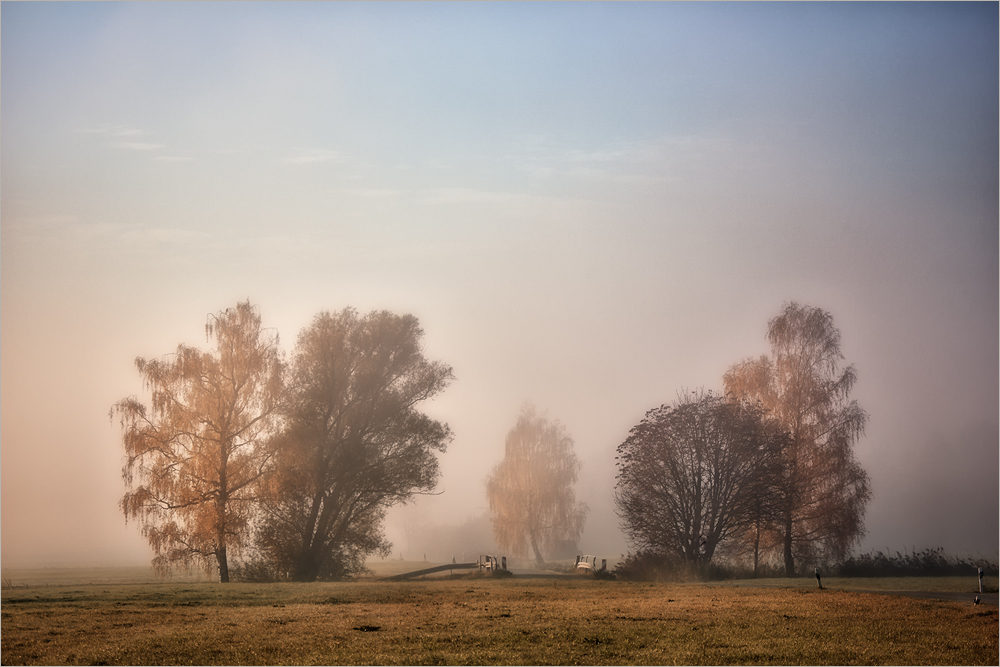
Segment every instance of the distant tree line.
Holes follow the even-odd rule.
[[[230,557],[235,557],[244,574],[260,578],[281,577],[302,581],[336,578],[362,570],[367,555],[389,552],[381,521],[388,507],[434,488],[439,474],[436,452],[443,452],[452,436],[447,426],[420,413],[416,405],[442,391],[452,379],[451,367],[425,359],[420,346],[422,331],[415,317],[381,311],[362,316],[352,309],[320,314],[301,332],[290,363],[280,353],[277,334],[262,327],[260,315],[248,301],[234,307],[209,317],[205,334],[215,347],[208,353],[181,344],[175,354],[157,360],[136,359],[136,365],[151,399],[147,405],[134,396],[119,401],[110,409],[121,425],[125,456],[123,477],[127,490],[120,503],[127,520],[137,521],[154,552],[153,566],[162,573],[176,566],[217,566],[221,582],[230,581]]]
[[[840,333],[827,311],[792,302],[767,324],[771,355],[735,363],[723,377],[724,395],[707,392],[682,393],[676,402],[650,411],[618,448],[618,472],[615,499],[623,530],[635,552],[625,566],[642,569],[658,563],[705,572],[720,549],[732,557],[751,557],[754,575],[759,573],[762,560],[780,559],[787,577],[818,561],[842,561],[864,534],[864,512],[871,495],[869,478],[854,456],[854,445],[864,430],[867,415],[850,396],[857,375],[853,366],[841,369]]]
[[[417,405],[443,391],[453,378],[450,366],[424,358],[418,319],[383,311],[360,315],[354,309],[320,313],[300,334],[290,360],[281,353],[277,333],[263,327],[257,308],[246,301],[208,318],[205,337],[215,345],[208,353],[181,344],[173,355],[135,362],[150,400],[146,404],[133,395],[116,403],[109,414],[121,423],[126,491],[120,504],[127,521],[136,521],[154,552],[153,567],[164,572],[176,566],[217,567],[221,581],[230,581],[231,569],[241,578],[334,579],[362,571],[367,556],[390,553],[381,525],[388,507],[434,489],[439,475],[437,456],[452,438],[448,426],[421,413]],[[841,367],[840,333],[827,311],[790,302],[767,326],[771,355],[735,363],[723,376],[724,393],[682,391],[675,402],[648,411],[617,449],[616,507],[632,553],[624,567],[707,573],[719,556],[751,562],[754,575],[778,562],[789,576],[817,562],[843,561],[864,534],[864,512],[871,495],[869,479],[853,453],[868,416],[849,396],[857,377],[853,366]],[[567,429],[526,405],[506,438],[504,457],[485,482],[495,540],[510,555],[544,562],[543,554],[575,549],[589,508],[574,497],[580,465]]]

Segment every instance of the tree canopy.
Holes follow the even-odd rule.
[[[869,478],[854,455],[854,444],[864,431],[868,416],[849,395],[857,378],[853,365],[842,369],[841,336],[828,311],[791,302],[768,325],[767,337],[771,345],[771,356],[745,360],[732,366],[724,376],[725,391],[732,397],[760,402],[775,422],[791,436],[781,458],[782,475],[777,495],[779,518],[772,528],[781,534],[782,555],[787,575],[794,574],[796,563],[810,562],[822,557],[844,558],[852,545],[864,535],[864,512],[871,495]]]
[[[777,458],[783,443],[783,434],[766,426],[760,405],[725,400],[722,396],[699,392],[682,394],[675,403],[650,410],[617,450],[618,473],[615,500],[623,530],[631,545],[639,551],[698,565],[709,564],[720,542],[753,523],[765,498],[774,488]]]
[[[229,556],[247,556],[239,570],[304,580],[338,577],[361,569],[368,554],[389,550],[381,526],[387,507],[433,489],[439,476],[436,453],[444,450],[451,436],[448,426],[419,412],[415,405],[443,390],[453,378],[449,366],[425,359],[419,343],[423,334],[416,317],[380,311],[360,317],[353,309],[321,314],[301,333],[290,368],[284,369],[276,334],[262,328],[259,313],[248,301],[210,317],[205,332],[216,348],[206,353],[181,344],[174,355],[158,360],[136,359],[136,365],[152,398],[148,406],[133,395],[114,404],[109,415],[120,420],[126,460],[122,471],[127,490],[120,503],[127,520],[137,520],[155,553],[153,564],[162,573],[177,565],[218,566],[220,581],[230,581]]]
[[[153,565],[161,572],[177,565],[217,566],[222,582],[230,580],[230,556],[252,555],[242,566],[301,581],[336,578],[363,570],[366,557],[390,550],[381,526],[388,508],[434,490],[439,475],[438,458],[452,437],[447,425],[420,412],[418,405],[442,392],[453,379],[451,367],[425,358],[418,319],[381,310],[361,316],[353,309],[321,313],[300,333],[290,364],[284,365],[276,333],[263,328],[256,307],[244,302],[208,318],[205,337],[215,345],[208,353],[182,344],[172,356],[135,362],[151,401],[131,396],[114,404],[109,415],[120,420],[125,457],[122,473],[126,491],[119,504],[127,520],[137,521],[155,554]],[[865,429],[867,415],[850,396],[857,376],[853,366],[841,367],[840,333],[828,312],[792,302],[767,324],[771,355],[736,363],[724,374],[725,396],[697,391],[648,412],[619,447],[615,501],[626,537],[639,551],[706,565],[720,547],[732,542],[752,545],[755,571],[761,551],[780,552],[787,572],[822,558],[842,559],[864,533],[864,511],[871,494],[869,479],[854,455],[854,445]],[[506,438],[504,456],[485,481],[496,543],[512,555],[544,562],[543,554],[580,538],[589,508],[576,500],[575,487],[581,466],[566,428],[525,405]]]
[[[362,316],[349,308],[337,313],[321,312],[299,337],[290,371],[284,415],[285,429],[272,443],[271,452],[275,462],[274,473],[268,478],[256,548],[274,569],[302,581],[337,577],[363,569],[365,557],[376,552],[386,553],[390,546],[383,537],[381,525],[387,507],[433,489],[439,476],[436,452],[443,452],[451,436],[447,426],[417,411],[417,404],[441,392],[452,379],[451,367],[425,359],[420,346],[422,331],[415,317],[381,311]]]
[[[122,473],[127,490],[119,504],[127,519],[137,520],[155,555],[153,566],[162,572],[177,564],[190,565],[197,562],[207,568],[216,563],[222,582],[229,581],[228,554],[244,548],[253,511],[255,484],[266,472],[270,454],[263,445],[273,430],[281,396],[282,378],[277,335],[262,328],[260,315],[248,301],[208,318],[205,337],[216,342],[214,350],[206,353],[181,344],[174,355],[155,360],[136,358],[135,364],[152,399],[148,407],[133,395],[113,405],[110,415],[119,417],[126,458]]]
[[[506,438],[504,459],[495,466],[487,481],[487,491],[497,545],[518,557],[527,556],[529,546],[537,563],[544,563],[542,552],[553,547],[561,541],[579,539],[588,509],[585,504],[576,502],[574,486],[581,466],[573,450],[573,441],[562,426],[536,414],[534,406],[526,405]]]

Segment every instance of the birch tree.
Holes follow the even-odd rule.
[[[828,311],[791,302],[785,305],[781,313],[769,322],[767,336],[771,346],[771,355],[736,363],[725,373],[724,382],[727,395],[760,402],[791,439],[783,452],[781,481],[777,497],[779,519],[774,527],[781,535],[782,558],[788,577],[795,573],[796,563],[811,562],[822,557],[841,559],[864,534],[864,512],[871,495],[869,478],[855,457],[854,444],[863,433],[868,416],[850,396],[857,378],[853,364],[841,369],[841,335]]]
[[[497,545],[517,557],[525,557],[530,549],[537,564],[544,564],[542,552],[565,540],[576,540],[582,533],[588,508],[585,504],[576,502],[574,488],[581,465],[573,450],[573,441],[562,426],[536,414],[534,407],[528,405],[523,408],[515,426],[511,429],[506,438],[504,459],[495,466],[487,481],[487,491]]]
[[[131,395],[112,406],[109,416],[120,419],[125,458],[122,474],[127,489],[119,504],[127,520],[137,521],[155,554],[153,567],[162,574],[177,565],[189,566],[196,562],[208,569],[217,564],[221,582],[229,582],[228,558],[245,545],[255,500],[254,489],[267,468],[269,458],[264,443],[274,426],[282,388],[277,335],[262,328],[259,313],[248,301],[209,317],[205,337],[216,344],[210,353],[180,344],[175,354],[159,359],[136,358],[135,363],[151,399],[148,405]]]

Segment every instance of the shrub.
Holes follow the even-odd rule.
[[[706,566],[687,563],[673,557],[645,552],[639,552],[635,554],[631,553],[621,559],[614,569],[614,575],[619,579],[631,581],[671,581],[680,582],[701,581],[712,578],[723,578],[721,567],[710,565]]]
[[[273,566],[270,562],[259,558],[235,563],[230,566],[230,576],[232,580],[236,582],[257,583],[267,583],[279,581],[284,578]]]

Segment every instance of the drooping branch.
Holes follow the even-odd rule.
[[[176,354],[156,360],[136,359],[136,366],[151,397],[149,409],[134,396],[114,404],[109,416],[119,418],[126,458],[122,476],[128,490],[120,503],[127,519],[137,519],[155,554],[154,563],[160,568],[201,560],[206,569],[215,560],[225,581],[227,550],[241,549],[249,522],[250,490],[266,468],[267,454],[263,443],[273,426],[281,394],[281,366],[276,337],[263,332],[256,309],[246,301],[215,316],[207,334],[216,342],[215,351],[204,353],[181,344]]]

